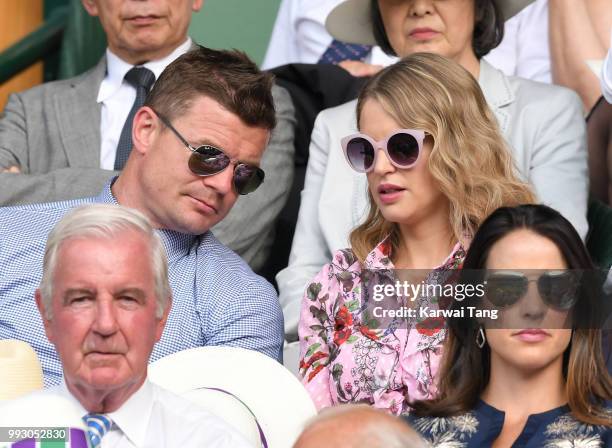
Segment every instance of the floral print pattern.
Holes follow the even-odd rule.
[[[376,281],[395,282],[394,267],[390,259],[390,245],[384,240],[368,255],[362,266],[350,249],[338,251],[330,264],[326,265],[307,287],[302,304],[299,328],[300,344],[300,373],[303,382],[318,409],[335,404],[361,402],[399,414],[406,411],[413,400],[433,398],[436,393],[435,379],[441,354],[441,345],[445,336],[443,321],[424,319],[412,324],[403,319],[393,319],[383,325],[368,310],[369,293],[367,286],[375,275]],[[461,267],[465,254],[463,247],[458,243],[445,262],[427,275],[426,284],[447,280],[453,271]],[[435,298],[417,297],[417,305],[439,306]]]

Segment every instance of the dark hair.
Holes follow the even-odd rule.
[[[415,402],[413,406],[415,415],[428,416],[445,416],[461,414],[474,408],[489,381],[490,367],[490,350],[487,344],[481,350],[475,343],[479,326],[475,319],[460,322],[456,319],[450,319],[448,325],[449,332],[445,347],[445,351],[440,372],[439,396],[436,400]],[[550,240],[558,247],[570,269],[594,269],[594,265],[580,237],[569,221],[556,211],[544,205],[522,205],[515,207],[501,207],[486,219],[476,233],[465,258],[463,270],[484,269],[490,251],[494,244],[510,233],[522,229],[527,229]],[[605,401],[612,399],[612,381],[602,358],[602,330],[581,327],[574,329],[570,345],[563,357],[564,371],[569,406],[575,418],[588,424],[609,425],[611,417],[605,406]],[[579,303],[587,299],[584,289],[580,294]]]
[[[504,30],[504,19],[500,9],[494,0],[475,0],[475,21],[472,42],[472,48],[477,58],[480,59],[500,44],[503,38]],[[377,0],[371,0],[371,18],[373,34],[377,43],[386,54],[397,56],[395,50],[393,49],[387,36]]]
[[[247,125],[272,130],[276,123],[274,105],[271,90],[274,80],[271,74],[259,70],[257,66],[245,53],[235,50],[215,50],[198,45],[198,48],[184,54],[168,65],[154,85],[144,104],[171,120],[186,112],[193,100],[199,96],[205,96],[216,101],[226,109],[239,117]]]

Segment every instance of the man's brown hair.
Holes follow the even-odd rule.
[[[185,113],[191,106],[193,100],[200,96],[205,96],[216,101],[227,110],[235,114],[247,125],[272,130],[276,125],[274,105],[271,90],[274,80],[271,74],[260,71],[256,64],[243,52],[235,50],[216,50],[198,46],[199,47],[179,57],[166,68],[154,85],[144,104],[171,120]]]

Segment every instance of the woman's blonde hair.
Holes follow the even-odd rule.
[[[535,197],[528,185],[517,177],[510,152],[507,148],[494,116],[490,110],[476,80],[462,67],[453,61],[437,55],[425,53],[415,53],[384,69],[366,84],[359,97],[357,107],[358,124],[366,100],[376,100],[386,112],[403,128],[423,130],[433,138],[434,143],[427,166],[443,194],[448,198],[450,210],[449,219],[454,236],[459,242],[472,236],[482,221],[498,207],[535,202]],[[350,236],[351,246],[356,256],[363,261],[369,252],[384,238],[388,237],[393,249],[397,249],[399,242],[399,229],[396,223],[386,221],[369,193],[370,210],[364,223],[353,230]]]

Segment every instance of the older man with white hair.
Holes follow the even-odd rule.
[[[87,425],[91,447],[197,447],[245,447],[250,445],[227,424],[191,403],[147,381],[147,365],[154,345],[161,337],[171,306],[171,291],[168,281],[168,266],[162,241],[145,216],[134,210],[115,205],[99,204],[80,207],[70,212],[55,226],[48,239],[45,252],[43,276],[40,287],[35,294],[47,337],[55,347],[63,364],[64,384],[0,405],[0,418],[22,405],[24,400],[34,405],[41,396],[55,395],[68,400]]]
[[[338,447],[347,448],[425,448],[427,445],[419,435],[413,429],[400,419],[366,405],[341,405],[324,410],[305,429],[295,444],[293,448],[334,448]]]

